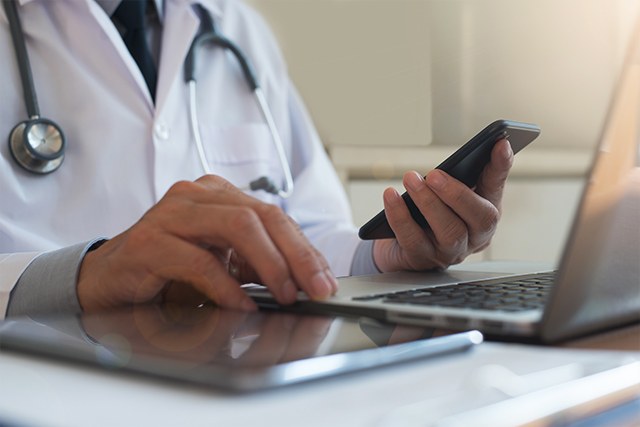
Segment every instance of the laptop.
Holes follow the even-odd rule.
[[[327,301],[315,302],[302,295],[294,308],[298,309],[366,315],[388,321],[459,330],[477,329],[488,335],[555,342],[622,325],[640,320],[640,154],[639,150],[640,94],[640,28],[637,24],[615,91],[587,183],[557,270],[552,265],[520,262],[487,262],[462,265],[438,272],[401,272],[377,275],[339,278],[340,291]],[[264,287],[249,290],[251,296],[260,304],[272,304],[274,300]]]

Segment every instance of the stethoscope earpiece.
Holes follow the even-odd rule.
[[[47,119],[38,118],[19,123],[11,132],[9,138],[9,145],[11,154],[19,165],[27,171],[38,174],[45,174],[50,173],[58,169],[63,161],[66,148],[66,140],[64,134],[58,125]]]

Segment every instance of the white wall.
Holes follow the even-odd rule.
[[[597,138],[626,45],[628,34],[640,3],[636,0],[248,0],[270,23],[287,59],[291,75],[307,104],[326,145],[387,146],[423,146],[430,143],[458,145],[489,122],[499,118],[535,122],[543,128],[544,134],[536,144],[542,146],[592,146]]]
[[[396,0],[369,1],[333,0],[249,0],[250,4],[260,11],[270,24],[279,41],[289,66],[290,73],[307,104],[322,138],[326,145],[340,144],[366,146],[377,146],[401,143],[408,145],[424,146],[431,143],[430,34],[428,2]]]
[[[305,100],[351,198],[356,225],[360,225],[382,208],[381,193],[389,185],[402,190],[399,178],[413,168],[424,174],[488,123],[499,118],[531,122],[542,126],[542,137],[516,157],[515,171],[506,189],[503,218],[491,248],[473,259],[527,259],[547,261],[558,257],[590,163],[591,154],[602,129],[610,99],[640,5],[638,0],[249,0],[270,22],[288,61],[291,75]]]

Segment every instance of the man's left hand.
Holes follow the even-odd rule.
[[[410,172],[405,175],[403,183],[412,199],[429,224],[431,229],[423,229],[413,220],[406,205],[396,190],[389,187],[384,193],[384,205],[387,219],[397,238],[375,241],[373,250],[374,260],[379,269],[384,272],[403,270],[426,270],[436,268],[444,269],[463,260],[470,254],[484,250],[490,243],[501,215],[501,205],[504,186],[513,162],[513,152],[508,140],[500,140],[493,148],[490,162],[484,169],[475,188],[471,189],[441,170],[433,170],[424,179],[416,172]]]

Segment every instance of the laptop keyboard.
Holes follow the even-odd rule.
[[[522,276],[499,280],[487,280],[442,286],[416,289],[390,293],[378,294],[351,298],[357,301],[367,301],[380,300],[384,303],[420,305],[507,311],[511,312],[538,309],[543,308],[554,282],[555,273],[550,274]]]

